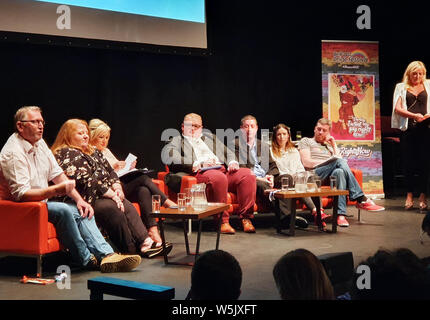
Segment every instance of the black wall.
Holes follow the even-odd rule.
[[[197,112],[203,116],[204,125],[211,130],[218,128],[238,128],[240,118],[247,113],[255,115],[259,121],[260,128],[270,128],[281,121],[310,136],[315,122],[321,115],[321,40],[367,40],[380,42],[381,115],[391,115],[392,93],[395,83],[400,81],[408,62],[420,59],[430,67],[430,54],[427,50],[428,33],[425,10],[419,10],[420,3],[403,3],[400,7],[388,2],[362,2],[346,1],[330,4],[302,2],[296,3],[270,0],[258,3],[235,0],[208,0],[207,7],[209,51],[204,55],[160,54],[135,51],[100,49],[42,44],[35,44],[32,40],[23,43],[2,39],[0,43],[0,68],[1,72],[0,103],[2,114],[0,121],[0,144],[4,143],[12,131],[12,117],[17,108],[23,105],[39,105],[43,109],[46,122],[45,138],[48,143],[52,143],[61,124],[68,119],[74,117],[89,120],[95,116],[104,120],[112,127],[110,147],[113,152],[124,158],[131,151],[141,159],[139,165],[161,170],[160,151],[163,144],[160,140],[161,132],[167,128],[178,128],[185,112]],[[372,11],[372,29],[363,31],[356,28],[357,7],[362,4],[368,4]]]

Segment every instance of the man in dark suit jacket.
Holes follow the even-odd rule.
[[[205,183],[208,201],[227,203],[227,191],[236,193],[239,201],[239,217],[242,222],[243,230],[248,233],[254,233],[255,229],[251,221],[254,209],[256,181],[255,177],[249,169],[245,168],[240,168],[233,152],[226,147],[216,136],[208,132],[203,132],[203,128],[201,116],[194,113],[190,113],[185,116],[181,126],[182,134],[174,137],[170,140],[163,150],[163,162],[168,158],[167,164],[171,173],[166,182],[169,187],[177,187],[178,178],[175,182],[174,174],[181,176],[185,174],[196,176],[198,183]],[[221,233],[233,234],[236,232],[229,223],[229,215],[226,210],[222,216]]]
[[[261,203],[264,203],[266,207],[271,207],[267,194],[264,194],[265,190],[270,189],[274,187],[274,176],[279,176],[279,171],[277,166],[270,153],[270,145],[267,143],[257,138],[258,126],[257,119],[251,115],[246,115],[241,120],[241,124],[240,128],[241,134],[235,138],[233,145],[235,154],[239,162],[239,166],[243,168],[249,168],[256,176],[256,195],[259,199]],[[284,228],[289,227],[289,215],[291,203],[289,199],[280,200],[279,204],[282,218],[281,223]],[[309,224],[303,217],[297,216],[296,221],[296,225],[302,228],[306,228]]]

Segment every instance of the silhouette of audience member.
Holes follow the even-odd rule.
[[[353,281],[353,286],[351,294],[353,300],[399,300],[430,299],[430,270],[427,269],[424,261],[420,259],[409,249],[403,248],[398,249],[393,252],[386,250],[379,250],[373,255],[359,265],[367,265],[370,269],[370,289],[365,288],[360,289],[356,286],[358,278],[362,273],[355,273]]]
[[[242,272],[241,268],[237,260],[229,253],[222,250],[211,250],[202,254],[197,260],[192,270],[191,277],[191,288],[187,298],[194,300],[237,300],[241,294]]]
[[[273,276],[281,297],[284,300],[335,300],[333,287],[328,277],[322,264],[314,254],[305,249],[296,249],[282,256],[275,265],[273,271]]]
[[[424,218],[422,222],[421,229],[422,227],[422,232],[425,233],[430,236],[430,212],[427,212],[427,213]]]

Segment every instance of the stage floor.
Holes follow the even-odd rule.
[[[221,235],[220,249],[230,252],[238,259],[243,271],[243,280],[241,300],[278,300],[279,296],[272,275],[273,267],[279,257],[291,250],[304,247],[317,255],[329,253],[349,251],[353,252],[355,266],[381,248],[391,249],[402,248],[409,248],[421,258],[430,256],[430,238],[425,235],[424,244],[420,244],[420,227],[424,215],[417,211],[403,211],[404,200],[402,196],[392,199],[375,201],[386,207],[386,211],[373,213],[362,212],[362,223],[358,223],[356,207],[348,207],[348,213],[355,216],[348,219],[351,227],[345,228],[338,227],[338,234],[319,233],[314,225],[305,230],[296,229],[296,237],[277,235],[272,225],[274,220],[274,214],[259,214],[254,218],[257,234],[246,234],[238,230],[235,235]],[[102,274],[96,271],[73,271],[71,275],[71,289],[59,290],[55,284],[45,285],[21,284],[19,280],[24,275],[30,275],[36,271],[35,259],[12,257],[1,257],[0,262],[0,299],[23,300],[45,300],[89,300],[87,280],[101,275],[174,287],[176,291],[175,299],[183,300],[186,296],[190,286],[191,267],[173,265],[165,266],[162,256],[152,259],[144,259],[141,265],[134,272],[126,273]],[[166,223],[166,238],[175,245],[168,259],[180,258],[185,255],[184,237],[181,223]],[[204,221],[200,248],[201,252],[215,248],[216,233],[212,231],[213,225],[212,218]],[[54,278],[57,265],[68,263],[63,254],[47,256],[43,265],[46,278]],[[196,239],[196,223],[190,239],[193,252]],[[235,217],[231,218],[233,227],[238,226],[239,220]],[[120,299],[116,297],[105,295],[105,299]]]

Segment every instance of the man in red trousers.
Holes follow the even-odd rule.
[[[171,163],[167,163],[172,174],[188,174],[196,177],[198,183],[206,183],[206,194],[209,202],[216,202],[227,203],[227,192],[232,192],[236,194],[239,204],[239,217],[242,223],[243,231],[249,233],[254,233],[255,229],[250,219],[253,218],[255,199],[256,179],[249,168],[239,168],[239,164],[233,152],[226,147],[216,136],[208,132],[203,132],[202,118],[199,114],[191,113],[185,116],[181,126],[182,134],[174,137],[170,140],[166,147]],[[229,215],[226,210],[222,215],[221,233],[228,234],[235,234],[235,229],[229,224]],[[171,187],[168,182],[167,185]]]

